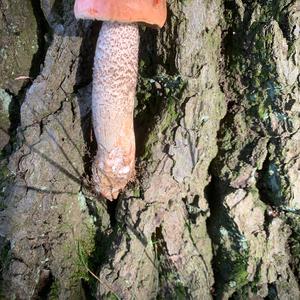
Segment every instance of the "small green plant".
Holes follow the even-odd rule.
[[[48,295],[49,300],[55,300],[59,299],[59,289],[60,291],[59,283],[58,281],[54,281],[51,285],[50,289],[49,296]]]
[[[113,292],[113,289],[108,282],[99,278],[94,272],[92,272],[88,265],[89,263],[90,250],[87,251],[86,246],[85,248],[84,243],[78,241],[77,244],[77,248],[78,256],[81,267],[79,268],[77,276],[78,276],[88,282],[92,281],[91,280],[91,277],[96,280],[101,284],[106,287],[109,291],[107,300],[120,300],[120,298],[117,294]]]

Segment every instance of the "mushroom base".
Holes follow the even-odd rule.
[[[127,184],[129,182],[133,180],[135,176],[135,157],[134,153],[128,154],[123,153],[121,149],[114,149],[109,153],[105,154],[100,152],[96,157],[93,164],[93,179],[95,186],[96,191],[101,194],[106,198],[111,201],[118,197],[119,193]]]

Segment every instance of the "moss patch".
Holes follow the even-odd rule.
[[[167,130],[171,128],[175,123],[180,113],[180,99],[185,87],[185,83],[179,75],[171,76],[164,74],[160,74],[152,78],[145,78],[141,77],[139,81],[137,93],[138,104],[136,108],[136,125],[137,139],[142,138],[144,147],[137,150],[142,160],[149,160],[151,156],[151,150],[153,146],[159,139],[161,135],[165,134]]]

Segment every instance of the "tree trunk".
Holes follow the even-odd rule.
[[[300,9],[298,1],[276,0],[271,1],[211,0],[169,1],[167,24],[160,31],[141,27],[141,42],[135,122],[137,151],[136,178],[121,194],[116,202],[111,203],[95,194],[91,181],[91,166],[97,147],[91,125],[91,89],[93,56],[100,23],[74,20],[73,1],[51,0],[30,1],[0,0],[1,73],[5,74],[0,84],[1,128],[8,144],[2,146],[0,169],[1,185],[0,237],[1,295],[3,299],[270,299],[300,299],[300,245],[300,166],[299,93]],[[25,47],[29,41],[37,41],[37,48]],[[15,52],[17,43],[25,45]],[[31,24],[24,29],[20,24]]]

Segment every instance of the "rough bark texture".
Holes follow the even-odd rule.
[[[115,205],[95,196],[90,181],[92,160],[97,150],[91,124],[91,79],[94,50],[100,24],[86,21],[75,22],[72,11],[73,1],[32,1],[14,1],[16,5],[24,5],[29,8],[21,12],[26,23],[44,24],[41,32],[32,33],[39,42],[39,61],[31,54],[31,64],[25,65],[24,74],[30,74],[31,67],[42,64],[32,81],[15,90],[1,81],[0,103],[15,103],[14,108],[20,107],[20,116],[16,115],[16,109],[3,109],[6,137],[10,139],[1,154],[1,192],[0,231],[1,297],[6,299],[167,299],[299,299],[300,249],[300,193],[299,186],[300,146],[299,91],[300,7],[297,1],[274,1],[208,0],[171,1],[168,5],[168,21],[161,31],[141,28],[140,74],[135,112],[135,125],[137,149],[137,178],[120,196]],[[12,67],[9,62],[1,61],[1,70]],[[20,16],[16,13],[9,22],[16,22]],[[0,11],[4,17],[5,8],[1,1]],[[11,44],[15,43],[19,36],[11,36]],[[7,72],[7,82],[15,78]],[[40,11],[34,17],[31,11]],[[47,43],[41,41],[46,35]]]

